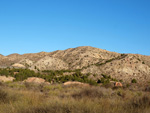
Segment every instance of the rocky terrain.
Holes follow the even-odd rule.
[[[60,50],[52,52],[43,52],[31,54],[22,54],[24,55],[17,54],[13,54],[6,56],[0,55],[0,68],[8,68],[6,67],[14,68],[27,68],[35,71],[48,70],[73,70],[80,69],[81,72],[85,74],[90,73],[93,75],[99,76],[100,78],[101,74],[104,74],[109,75],[114,78],[125,81],[131,81],[133,78],[138,80],[139,81],[146,81],[150,80],[150,56],[146,56],[137,54],[122,54],[114,52],[111,52],[104,50],[88,46],[84,46],[82,47],[72,48],[65,50],[60,51]]]

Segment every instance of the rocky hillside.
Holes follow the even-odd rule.
[[[84,46],[82,47],[72,48],[65,50],[61,51],[47,52],[43,52],[31,54],[25,54],[21,55],[17,54],[13,54],[6,56],[0,55],[0,68],[12,67],[17,68],[28,68],[32,70],[38,71],[43,70],[71,70],[80,69],[82,73],[89,73],[94,74],[98,76],[101,76],[101,74],[106,74],[111,76],[111,77],[126,81],[129,81],[134,78],[140,81],[150,80],[150,56],[147,56],[135,54],[121,54],[100,49],[88,46]]]

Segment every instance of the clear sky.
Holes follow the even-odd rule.
[[[79,46],[91,46],[121,53],[135,53],[147,55],[150,55],[150,0],[0,0],[0,54],[6,55],[14,53],[24,54],[22,53],[33,53],[43,51],[50,52],[56,50],[62,50]]]

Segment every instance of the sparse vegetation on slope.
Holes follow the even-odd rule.
[[[69,81],[77,81],[85,83],[89,83],[91,85],[97,85],[97,82],[93,80],[89,79],[88,78],[89,74],[83,74],[78,70],[73,70],[75,71],[69,70],[55,70],[57,71],[51,70],[47,70],[40,72],[36,73],[32,70],[26,69],[12,69],[6,68],[8,69],[0,69],[0,75],[11,76],[15,78],[15,81],[23,81],[29,77],[37,77],[45,79],[46,81],[52,83],[50,82],[57,83],[63,83]],[[73,74],[67,75],[62,75],[66,72],[74,72]]]
[[[32,54],[22,54],[24,55],[15,54],[4,56],[1,55],[0,64],[0,68],[7,68],[7,67],[11,68],[15,66],[15,68],[24,68],[31,69],[37,72],[40,72],[44,70],[56,70],[54,71],[61,70],[77,70],[77,69],[84,74],[92,73],[93,75],[96,74],[101,78],[101,74],[105,73],[112,76],[112,78],[117,78],[118,80],[122,80],[126,82],[130,81],[135,78],[138,82],[144,82],[148,80],[150,80],[150,75],[149,77],[150,71],[150,57],[148,56],[132,54],[121,54],[100,49],[92,47],[86,46],[82,46],[84,47],[71,48],[66,50],[60,51],[56,51],[48,53],[47,52],[43,52]]]

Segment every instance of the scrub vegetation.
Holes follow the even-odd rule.
[[[11,83],[1,83],[0,86],[0,113],[121,113],[149,113],[150,111],[150,97],[149,92],[139,91],[133,91],[128,89],[118,88],[114,89],[106,88],[98,86],[90,86],[84,87],[73,85],[69,86],[65,86],[61,84],[50,85],[34,84],[30,83],[26,84],[19,82],[13,82]]]
[[[37,72],[37,73],[31,70],[27,69],[13,69],[7,68],[5,69],[0,69],[0,76],[10,76],[15,78],[15,81],[11,82],[0,82],[0,113],[121,113],[150,113],[150,103],[149,86],[140,89],[139,85],[134,78],[129,85],[128,83],[122,87],[118,87],[110,85],[112,80],[118,82],[118,80],[111,77],[111,76],[102,73],[102,77],[96,81],[88,78],[91,74],[83,74],[78,70],[61,70],[57,71],[47,70]],[[37,77],[42,78],[49,82],[54,81],[50,84],[42,84],[22,82],[29,77]],[[76,84],[64,85],[64,83],[68,81],[76,81],[88,84],[90,85]],[[95,77],[98,75],[92,75]]]

